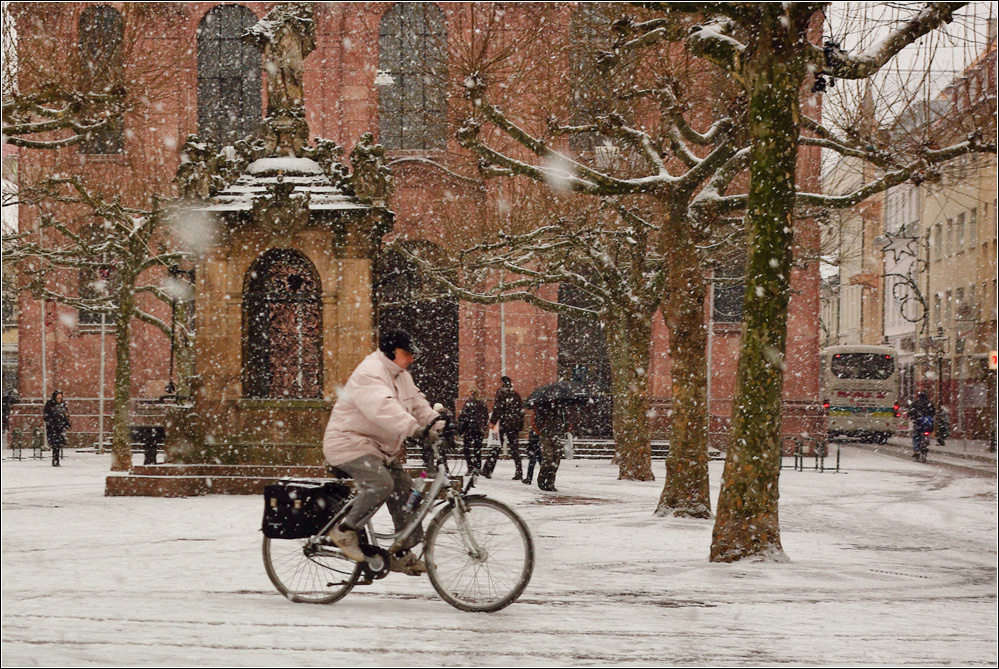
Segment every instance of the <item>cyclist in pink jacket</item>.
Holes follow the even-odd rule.
[[[339,394],[324,434],[323,449],[327,461],[353,478],[358,499],[352,510],[328,537],[347,557],[356,561],[364,560],[357,531],[386,501],[397,532],[403,529],[411,518],[404,505],[412,489],[412,481],[398,460],[405,440],[428,428],[435,433],[444,428],[437,414],[417,387],[407,369],[420,351],[406,330],[392,329],[381,334],[378,349],[366,357],[356,368]],[[425,565],[410,549],[422,541],[422,528],[418,528],[392,558],[391,570],[417,575],[426,571]]]

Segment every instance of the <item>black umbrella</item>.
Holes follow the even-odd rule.
[[[590,402],[590,392],[584,384],[574,381],[559,381],[535,389],[526,400],[525,405],[532,408],[542,404],[557,405],[584,404]]]

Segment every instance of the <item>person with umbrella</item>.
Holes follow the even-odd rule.
[[[569,409],[572,405],[584,404],[589,401],[589,393],[584,384],[577,380],[580,376],[576,369],[573,374],[573,380],[556,382],[535,389],[527,399],[526,406],[533,409],[533,417],[534,431],[538,434],[540,442],[540,463],[537,481],[539,489],[556,493],[555,480],[562,454],[562,438],[571,428]]]

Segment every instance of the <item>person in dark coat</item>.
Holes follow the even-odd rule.
[[[71,426],[68,414],[68,409],[61,391],[56,390],[44,406],[43,416],[48,444],[52,452],[52,466],[60,466],[61,452],[66,443],[65,431]]]
[[[478,389],[474,387],[459,416],[457,424],[457,432],[463,436],[463,450],[469,473],[480,471],[482,466],[482,443],[489,421],[489,412],[487,406],[480,398]]]
[[[932,430],[936,410],[933,404],[929,399],[926,392],[920,391],[917,395],[917,399],[908,407],[908,419],[913,422],[912,434],[913,438],[913,449],[916,450],[920,432],[926,430]]]
[[[433,408],[444,422],[444,426],[440,433],[440,440],[438,446],[440,454],[447,458],[456,448],[456,443],[455,439],[457,432],[455,421],[451,412],[440,403],[435,403]],[[429,440],[423,440],[421,447],[421,454],[425,470],[430,477],[436,476],[437,465],[433,458],[433,454]]]
[[[538,487],[542,490],[555,492],[555,478],[562,456],[562,437],[571,429],[567,402],[554,397],[545,397],[541,397],[529,403],[534,410],[533,416],[534,430],[539,435],[540,447],[540,464],[538,476]]]
[[[935,416],[935,433],[937,444],[941,447],[946,446],[946,440],[950,434],[950,426],[951,424],[949,411],[946,406],[942,406]]]
[[[539,463],[541,458],[540,443],[540,436],[532,429],[528,435],[527,446],[527,452],[528,464],[525,476],[522,481],[524,484],[531,485],[536,463]]]
[[[484,473],[487,477],[491,475],[498,459],[502,444],[505,441],[515,466],[514,480],[522,480],[522,466],[519,450],[519,433],[523,429],[524,419],[523,400],[513,387],[511,378],[504,375],[501,379],[501,386],[496,392],[492,414],[489,420],[491,429],[498,429],[500,440],[497,445],[488,456],[485,466]]]
[[[16,389],[12,389],[3,395],[2,400],[2,430],[4,435],[4,439],[6,440],[6,436],[9,431],[10,423],[10,418],[13,406],[15,404],[19,401],[19,396]]]

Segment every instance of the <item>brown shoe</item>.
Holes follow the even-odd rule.
[[[412,552],[407,550],[401,555],[397,555],[392,557],[390,565],[390,570],[396,572],[404,573],[408,575],[419,576],[426,572],[426,564],[421,560]]]
[[[326,535],[328,539],[343,552],[344,556],[351,560],[358,562],[363,562],[366,558],[360,547],[359,538],[355,530],[344,530],[337,526]]]

